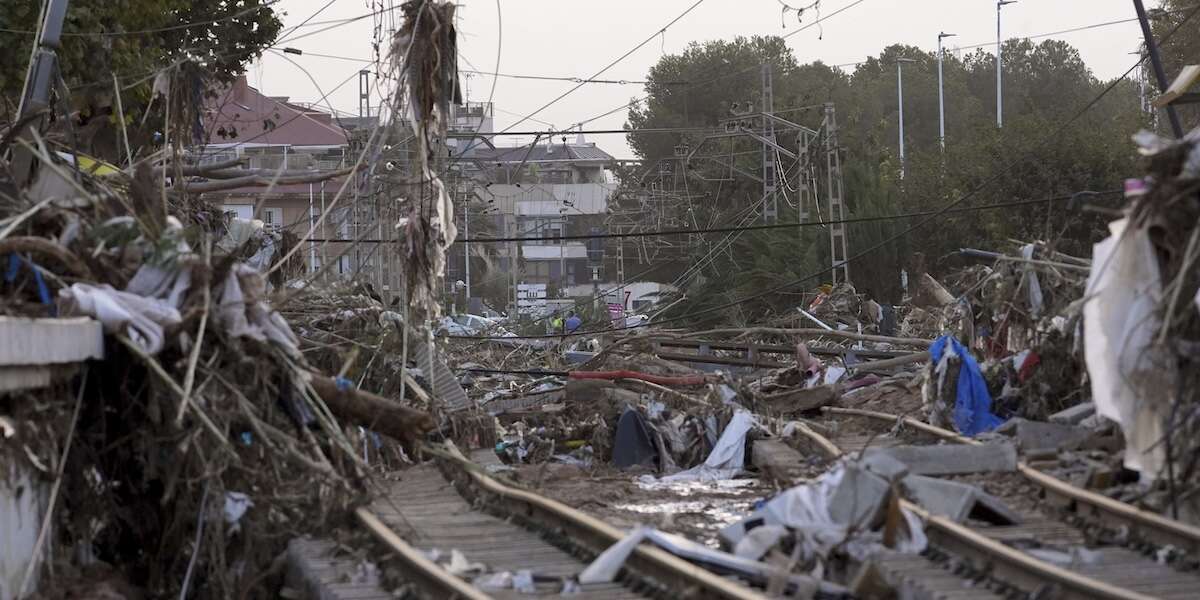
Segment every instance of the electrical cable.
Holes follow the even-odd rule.
[[[586,79],[575,76],[556,76],[502,73],[498,71],[488,71],[480,70],[475,67],[460,54],[460,58],[467,62],[471,69],[459,69],[459,73],[466,73],[476,75],[524,80],[559,81],[566,82],[592,84],[643,85],[651,82],[645,80],[603,79],[590,78]],[[321,58],[360,63],[370,63],[375,61],[366,59],[321,53],[310,52],[295,48],[288,48],[292,53]],[[680,81],[669,81],[665,82],[654,82],[660,85],[686,85],[690,82]]]
[[[947,213],[969,212],[1043,204],[1049,201],[1068,200],[1075,195],[1064,195],[1044,198],[1002,202],[943,210],[938,209],[898,214],[848,218],[839,220],[765,224],[741,226],[703,228],[687,228],[619,233],[559,235],[544,237],[461,238],[456,239],[454,243],[506,243],[528,241],[548,242],[651,237],[716,233],[742,232],[813,227],[822,227],[835,224],[852,224],[904,219]],[[1120,194],[1124,190],[1115,189],[1094,193],[1099,196]],[[368,243],[378,243],[380,240],[361,240]],[[339,240],[328,240],[334,242]]]
[[[588,79],[598,78],[611,68],[647,44],[660,34],[664,34],[666,30],[702,4],[706,0],[698,0],[669,22],[654,34],[644,40],[592,75]],[[582,87],[586,83],[577,83],[577,84],[506,128],[499,133],[505,133],[535,116]],[[478,145],[472,141],[458,156],[462,156]]]
[[[291,34],[308,23],[322,12],[328,9],[337,0],[330,0],[316,11],[311,14],[298,25],[287,29],[287,30],[279,35],[279,38],[286,40],[287,36]]]
[[[1061,124],[1039,140],[1034,147],[981,182],[969,191],[940,209],[922,219],[917,223],[833,265],[821,269],[795,280],[776,285],[751,295],[677,317],[658,321],[653,325],[659,325],[693,319],[698,316],[737,306],[802,283],[868,255],[905,236],[965,202],[1021,164],[1033,157],[1033,151],[1056,137],[1098,103],[1122,81],[1147,59],[1143,55],[1119,77],[1115,79],[1096,96]],[[595,331],[575,332],[557,336],[511,336],[505,339],[534,339],[592,335],[645,327],[647,323],[633,326],[615,327]],[[1161,39],[1160,44],[1164,44],[1200,11],[1198,6]],[[494,339],[484,336],[447,336],[459,339]]]
[[[864,2],[866,0],[855,0],[855,1],[827,15],[818,18],[812,22],[803,26],[796,30],[782,36],[780,37],[785,40],[802,32],[814,26],[818,26],[825,21],[839,14]]]

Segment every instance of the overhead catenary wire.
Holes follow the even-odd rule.
[[[1071,194],[1042,198],[994,203],[943,210],[939,209],[887,215],[848,218],[840,220],[781,223],[709,228],[686,228],[618,233],[584,234],[572,235],[556,235],[541,237],[509,237],[457,238],[454,243],[468,243],[477,244],[531,241],[546,242],[633,238],[757,231],[819,227],[837,224],[852,224],[905,219],[947,213],[972,212],[1024,206],[1039,205],[1076,198],[1080,194]],[[1086,192],[1091,196],[1106,196],[1120,194],[1123,190],[1116,189],[1096,192]],[[367,243],[375,243],[380,240],[361,240]],[[351,240],[327,240],[333,242]],[[325,241],[317,239],[313,241]]]
[[[586,79],[596,79],[660,35],[665,34],[666,30],[682,19],[706,0],[697,0],[694,3],[653,34]],[[587,84],[578,82],[577,84],[535,110],[518,120],[500,133],[504,133],[529,120]],[[472,142],[463,150],[464,154],[479,144]]]
[[[484,76],[523,80],[555,81],[576,83],[597,84],[628,85],[643,85],[649,83],[649,81],[637,79],[612,79],[584,78],[576,76],[563,76],[505,73],[494,71],[487,71],[472,67],[471,69],[458,69],[459,73]],[[372,63],[374,59],[368,59],[314,52],[289,47],[284,50],[290,53],[327,59],[359,63]],[[670,81],[666,82],[654,82],[660,85],[686,85],[690,82],[682,81]],[[465,57],[460,56],[465,61]]]
[[[1147,59],[1142,55],[1135,63],[1071,116],[1040,139],[1020,157],[1010,162],[957,199],[905,229],[837,263],[794,280],[779,284],[750,295],[676,317],[657,321],[654,325],[685,321],[743,304],[809,281],[841,266],[856,261],[881,249],[921,227],[972,198],[985,188],[1000,179],[1017,166],[1033,157],[1033,151],[1047,142],[1054,139],[1097,104],[1123,80]],[[508,340],[526,338],[531,339],[594,335],[646,327],[642,325],[615,327],[590,331],[580,331],[554,336],[508,336]],[[1165,43],[1200,11],[1199,5],[1163,37],[1161,43]],[[494,339],[488,336],[447,336],[460,339]]]

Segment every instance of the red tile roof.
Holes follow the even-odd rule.
[[[269,97],[247,84],[245,76],[241,76],[231,87],[217,93],[216,97],[208,100],[205,117],[205,126],[211,137],[208,143],[217,144],[242,143],[293,145],[298,146],[326,146],[348,144],[348,136],[345,130],[335,124],[330,114],[317,110],[304,108],[288,102],[286,98]]]

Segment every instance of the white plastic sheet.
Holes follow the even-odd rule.
[[[1088,281],[1083,312],[1085,357],[1097,413],[1120,424],[1126,440],[1124,463],[1127,468],[1138,471],[1148,480],[1154,479],[1163,467],[1165,454],[1161,441],[1175,375],[1173,364],[1152,341],[1161,324],[1156,310],[1162,295],[1160,274],[1152,245],[1145,230],[1130,228],[1126,218],[1109,223],[1110,237],[1094,245],[1092,267]]]
[[[745,443],[748,432],[758,424],[751,413],[744,410],[737,410],[724,430],[704,463],[690,469],[660,478],[660,481],[702,480],[709,481],[732,478],[745,469]]]
[[[848,553],[858,559],[866,558],[882,547],[882,533],[877,531],[854,531],[852,538],[848,524],[836,522],[831,513],[832,499],[845,474],[845,466],[838,466],[824,474],[815,481],[786,490],[752,513],[748,518],[728,526],[720,532],[720,536],[736,548],[741,547],[751,531],[772,526],[784,527],[793,532],[804,557],[827,556],[835,547],[843,546]],[[914,553],[923,551],[927,544],[922,523],[916,515],[902,509],[909,534],[899,541],[895,551]],[[747,522],[752,522],[758,525],[747,531]]]
[[[255,268],[239,263],[232,268],[218,295],[216,315],[219,325],[235,337],[249,337],[263,342],[270,341],[294,355],[298,353],[298,340],[285,320],[262,300],[265,295],[265,282]]]
[[[1039,279],[1031,265],[1027,264],[1023,267],[1024,273],[1023,282],[1027,291],[1032,315],[1037,316],[1041,314],[1044,303],[1044,298]],[[1027,244],[1021,248],[1022,257],[1028,260],[1032,260],[1035,248],[1034,244]]]
[[[177,325],[182,321],[178,310],[164,301],[117,290],[106,284],[99,286],[81,283],[77,283],[60,291],[59,296],[66,314],[90,316],[100,321],[107,333],[122,333],[149,354],[157,354],[164,345],[163,327]]]
[[[597,557],[578,577],[580,584],[607,583],[613,581],[628,557],[642,541],[647,541],[672,554],[689,561],[715,567],[719,570],[735,572],[754,579],[762,581],[779,574],[779,570],[771,565],[717,550],[679,536],[640,525],[624,538],[611,546]],[[819,584],[810,578],[802,575],[790,575],[790,583],[807,586],[815,586]]]

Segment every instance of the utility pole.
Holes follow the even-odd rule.
[[[1158,49],[1154,40],[1153,35],[1142,0],[1134,0],[1134,4],[1145,40],[1145,44],[1159,88],[1160,93],[1165,93],[1169,86]],[[1165,108],[1175,137],[1179,138],[1183,137],[1182,126],[1174,107],[1168,104]]]
[[[463,235],[467,240],[463,242],[463,270],[466,277],[467,291],[467,307],[470,311],[471,301],[471,200],[468,198],[463,200]]]
[[[913,59],[905,58],[897,58],[897,79],[899,114],[899,146],[900,178],[903,179],[905,174],[905,156],[904,133],[904,114],[903,97],[902,74],[902,65],[905,63],[912,63],[917,62]]]
[[[938,35],[938,55],[937,59],[938,77],[938,93],[939,115],[939,143],[943,153],[945,149],[944,97],[943,88],[943,56],[942,39],[955,36],[957,34],[941,32]]]
[[[996,63],[996,79],[997,83],[996,88],[997,107],[996,111],[998,128],[1002,128],[1002,56],[1001,33],[1001,25],[1000,18],[1001,8],[1005,5],[1016,3],[1017,0],[997,0],[997,30]]]
[[[777,165],[775,158],[777,153],[765,142],[762,146],[762,173],[764,198],[763,213],[763,221],[767,223],[777,222],[778,216]],[[773,106],[773,82],[771,66],[768,62],[761,66],[762,74],[762,113],[763,137],[772,144],[776,143],[775,122],[771,117],[774,113]]]
[[[18,121],[27,116],[46,110],[49,106],[50,91],[54,84],[58,71],[57,51],[60,45],[63,24],[69,0],[49,0],[45,12],[37,42],[36,49],[33,53],[18,110]],[[18,187],[23,187],[31,180],[34,160],[34,154],[27,149],[17,146],[13,153],[12,169]],[[43,120],[35,119],[24,128],[21,137],[32,143],[31,134]]]
[[[849,282],[847,231],[844,221],[846,216],[843,198],[843,185],[840,163],[838,135],[834,107],[833,103],[825,103],[824,108],[825,115],[824,130],[824,137],[827,166],[827,188],[829,211],[829,223],[831,251],[831,283],[837,284],[839,268],[842,272],[842,281]]]

